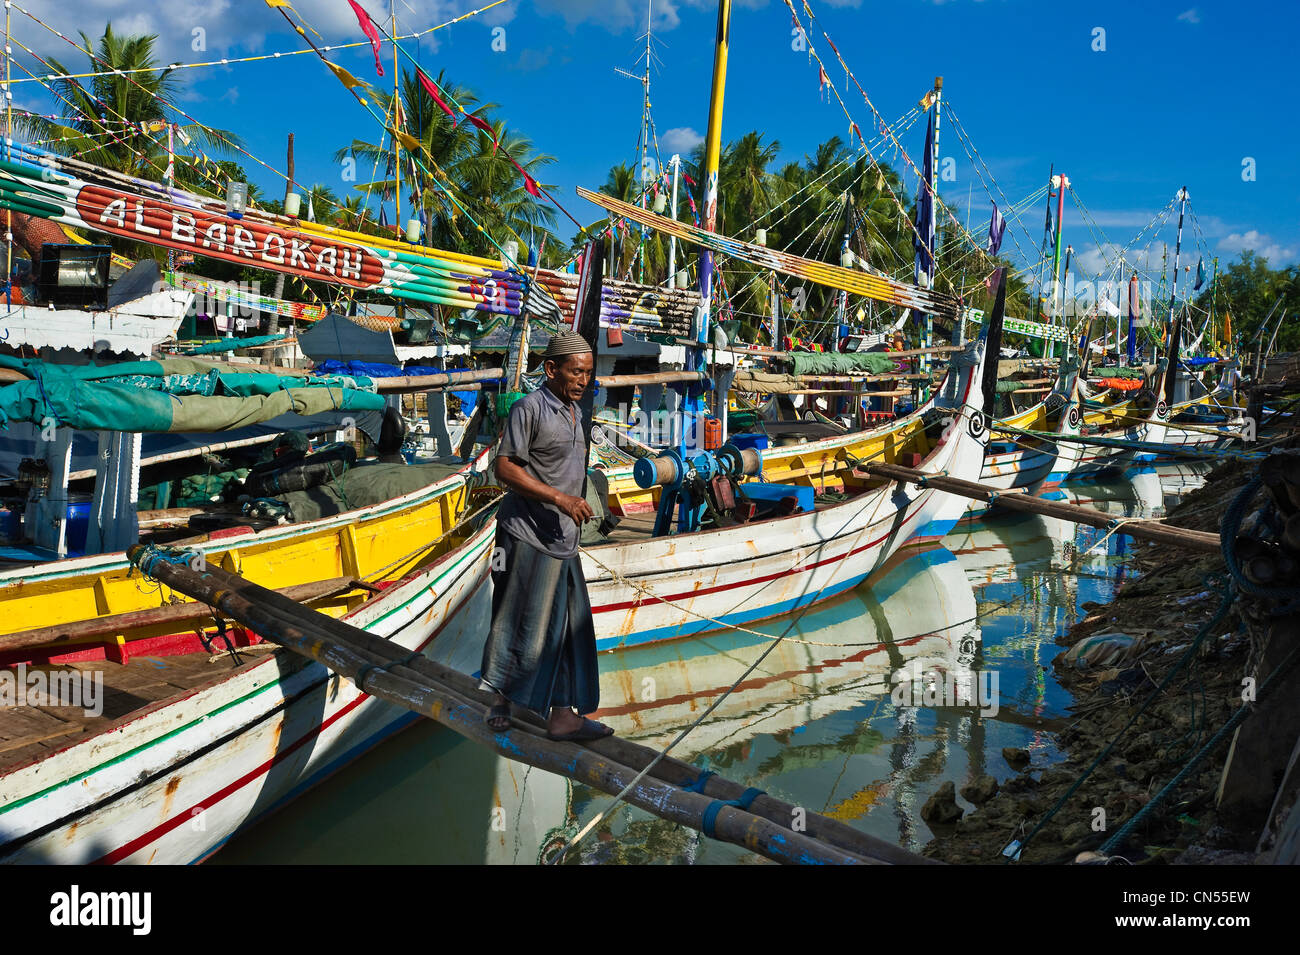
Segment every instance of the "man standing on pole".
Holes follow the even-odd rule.
[[[582,716],[598,708],[599,692],[594,626],[578,550],[581,524],[595,515],[583,496],[587,450],[578,403],[593,379],[594,365],[590,345],[580,334],[566,331],[552,338],[543,356],[545,385],[513,404],[495,461],[496,476],[508,492],[500,505],[493,568],[493,619],[484,650],[481,687],[497,694],[486,720],[495,732],[509,729],[511,702],[547,717],[550,738],[580,741],[611,735],[613,729]]]

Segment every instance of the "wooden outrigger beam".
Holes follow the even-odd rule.
[[[195,571],[183,556],[137,545],[127,553],[147,574],[274,642],[320,663],[350,679],[366,693],[432,719],[468,739],[491,748],[502,756],[568,777],[613,795],[620,792],[660,755],[645,746],[612,737],[583,744],[548,739],[540,720],[516,718],[509,731],[495,732],[484,721],[491,695],[479,690],[475,680],[369,632],[307,609],[281,595],[214,566]],[[704,831],[706,814],[713,814],[713,838],[742,846],[783,864],[934,864],[930,861],[846,825],[765,794],[753,795],[738,784],[711,774],[702,779],[698,768],[665,756],[627,793],[626,801],[669,821]],[[730,803],[747,802],[745,809]]]
[[[1095,509],[1060,501],[1051,501],[1031,496],[1020,489],[1000,491],[978,483],[945,476],[934,476],[914,469],[892,464],[874,463],[861,465],[859,470],[870,475],[930,487],[946,492],[995,504],[1006,509],[1033,513],[1099,528],[1113,529],[1118,533],[1137,538],[1184,546],[1203,552],[1220,552],[1220,538],[1218,534],[1173,526],[1159,520],[1117,520],[1111,515]]]

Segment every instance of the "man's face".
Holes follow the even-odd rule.
[[[594,370],[593,354],[588,352],[545,361],[544,368],[547,378],[557,395],[571,402],[579,401],[591,382]]]

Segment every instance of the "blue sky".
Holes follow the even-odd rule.
[[[1104,258],[1098,246],[1124,246],[1186,185],[1196,221],[1185,229],[1185,260],[1219,255],[1223,264],[1251,246],[1279,266],[1300,259],[1300,135],[1292,117],[1300,4],[1284,0],[1052,3],[1023,0],[890,0],[808,0],[813,12],[888,121],[906,113],[941,74],[946,98],[1008,198],[1015,202],[1042,186],[1052,162],[1069,176],[1097,228],[1089,228],[1067,199],[1066,235],[1084,272],[1096,270]],[[574,185],[598,186],[613,163],[634,161],[640,119],[640,85],[614,69],[636,70],[646,18],[646,0],[513,0],[406,48],[433,74],[440,69],[500,106],[500,115],[558,159],[544,177],[579,220],[598,219],[598,210],[573,195]],[[347,190],[331,154],[354,137],[375,140],[378,126],[311,55],[184,71],[190,85],[183,107],[199,120],[238,131],[253,154],[282,169],[286,132],[296,133],[297,179]],[[723,136],[731,140],[754,128],[780,142],[782,160],[798,159],[831,135],[848,133],[844,112],[819,88],[816,64],[792,47],[792,18],[783,0],[739,0],[735,6]],[[96,37],[111,17],[117,30],[157,32],[166,61],[190,62],[301,48],[301,42],[261,0],[82,0],[79,4],[29,0],[31,12],[73,36],[81,28]],[[652,76],[654,118],[664,155],[688,148],[705,130],[716,4],[707,0],[653,0],[653,21],[659,65]],[[947,127],[941,132],[940,155],[954,159],[955,181],[941,183],[941,192],[963,220],[970,195],[972,232],[986,228],[989,205],[970,159]],[[302,0],[294,5],[330,44],[362,38],[346,0]],[[399,33],[414,32],[476,7],[465,0],[395,0]],[[14,10],[14,34],[28,46],[79,67],[85,57]],[[367,81],[391,82],[391,49],[384,48],[386,79],[377,81],[369,48],[334,53],[340,63]],[[837,67],[827,71],[864,133],[876,125],[866,104]],[[1026,252],[1038,247],[1044,209],[1039,202],[1011,229]],[[14,87],[18,105],[49,108],[34,83]],[[1140,244],[1158,263],[1161,242],[1173,243],[1172,223]],[[283,190],[271,173],[243,160],[257,183],[273,195]],[[925,130],[918,123],[902,143],[919,160]],[[830,65],[834,56],[816,28],[808,38]],[[388,13],[388,0],[362,0],[372,14]]]

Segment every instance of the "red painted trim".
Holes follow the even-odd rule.
[[[221,788],[208,797],[96,860],[91,864],[115,864],[127,858],[194,817],[195,810],[206,810],[263,775],[309,741],[314,739],[337,720],[371,697],[360,691],[357,698],[299,738],[286,748],[245,775]],[[450,610],[446,618],[428,638],[415,648],[414,652],[421,652],[436,638],[489,579],[486,574],[469,592],[462,601]]]
[[[780,578],[803,573],[808,573],[817,568],[842,561],[847,558],[874,547],[916,519],[921,510],[920,503],[931,495],[927,491],[923,497],[919,495],[916,501],[918,505],[912,514],[896,528],[876,539],[835,557],[825,559],[792,571],[782,571],[737,582],[668,595],[661,595],[662,600],[671,601],[726,591],[733,589],[761,584]],[[644,600],[636,600],[592,607],[593,614],[618,611],[640,606]]]

